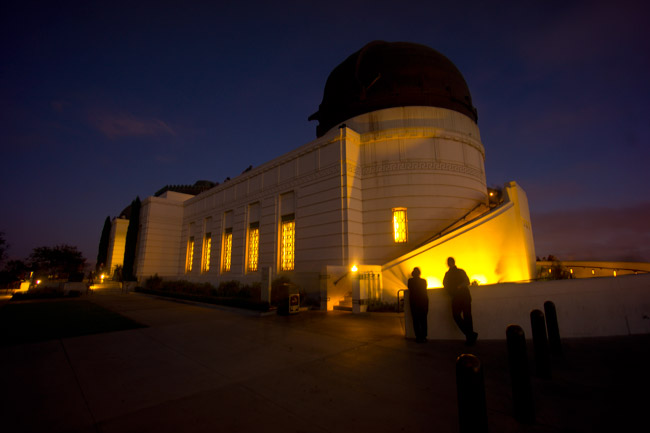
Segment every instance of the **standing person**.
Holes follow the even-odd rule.
[[[469,289],[469,279],[465,271],[456,267],[455,260],[453,257],[448,257],[447,262],[449,269],[444,276],[443,285],[448,294],[451,296],[452,308],[452,313],[454,320],[465,336],[467,345],[474,345],[479,334],[473,331],[473,321],[471,311],[471,297]]]
[[[412,278],[408,279],[409,300],[415,335],[417,343],[425,343],[427,335],[427,317],[429,304],[427,290],[427,283],[425,279],[420,278],[421,273],[419,268],[415,267],[412,272]]]

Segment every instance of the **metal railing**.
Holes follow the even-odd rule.
[[[399,313],[404,311],[404,299],[405,289],[401,289],[397,291],[397,312]],[[400,299],[400,293],[402,293],[401,300]]]

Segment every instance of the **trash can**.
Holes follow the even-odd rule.
[[[300,309],[300,295],[296,293],[289,295],[289,314],[295,314],[299,313]]]

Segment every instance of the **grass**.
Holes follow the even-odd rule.
[[[10,302],[0,308],[0,346],[6,346],[57,339],[140,328],[145,326],[132,320],[85,300],[60,300],[62,301],[24,302],[20,303]]]

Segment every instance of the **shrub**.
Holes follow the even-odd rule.
[[[397,312],[397,302],[384,302],[377,300],[370,300],[368,304],[367,311],[370,312]]]
[[[155,274],[156,275],[150,277],[145,280],[144,288],[151,290],[160,290],[162,286],[162,278]]]

